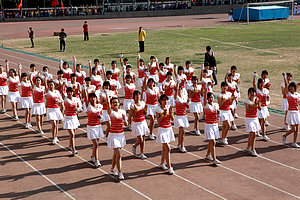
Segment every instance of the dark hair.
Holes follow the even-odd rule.
[[[191,64],[191,61],[186,61],[185,65],[187,65]]]
[[[66,92],[73,92],[73,88],[72,87],[68,87],[66,90]]]
[[[108,70],[107,72],[106,70],[106,76],[114,74],[111,72],[113,71]]]
[[[211,47],[210,46],[206,46],[206,50],[209,52],[211,49]]]
[[[63,65],[69,65],[69,63],[65,61],[64,63],[63,61]]]
[[[236,71],[237,67],[235,66],[231,66],[231,71],[235,69]]]
[[[286,76],[289,77],[293,77],[291,73],[286,73]]]
[[[70,76],[70,78],[76,77],[76,74],[74,73],[73,72]]]
[[[61,31],[64,31],[64,28],[61,28]]]
[[[42,83],[43,83],[43,82],[42,78],[38,76],[38,77],[35,78],[35,82],[37,82],[38,79],[40,79]]]
[[[155,56],[150,56],[150,60],[155,59]]]
[[[164,63],[159,63],[159,66],[164,66]]]
[[[166,57],[165,60],[165,64],[167,60],[171,58],[170,57]]]
[[[204,68],[203,73],[207,73],[209,72],[205,69]]]
[[[96,67],[92,67],[92,72],[96,71],[97,68]]]
[[[206,62],[205,61],[204,66],[209,66],[209,64],[210,63]]]
[[[111,65],[116,64],[118,63],[116,61],[112,61],[111,64]]]
[[[48,82],[48,85],[52,83],[54,84],[54,80],[53,82],[52,80]]]
[[[62,74],[63,74],[63,70],[58,70],[57,73],[57,75]]]
[[[21,76],[21,78],[29,76],[25,73],[22,73]]]
[[[34,64],[30,64],[30,68],[36,67],[36,65]]]
[[[144,62],[144,60],[142,59],[140,59],[139,62]]]
[[[84,23],[87,23],[87,21],[84,21]]]
[[[91,81],[91,78],[90,77],[86,77],[85,79],[86,83],[87,81]]]
[[[94,59],[94,63],[97,62],[99,63],[100,62],[99,59],[95,58],[97,59]]]
[[[212,92],[208,92],[207,95],[207,99],[211,97],[213,94]]]
[[[197,76],[192,76],[192,80],[191,78],[192,82],[193,80],[197,80],[198,82],[198,80]]]
[[[252,87],[248,89],[248,97],[251,92],[257,93],[256,92],[256,90]]]
[[[179,71],[184,70],[183,66],[178,66],[177,71],[179,75]]]
[[[110,102],[111,104],[113,100],[117,99],[119,103],[119,98],[114,96],[114,97],[111,98]]]
[[[102,86],[104,88],[106,86],[110,87],[108,88],[110,89],[111,88],[110,83],[109,81],[105,81]]]
[[[257,86],[259,89],[259,86],[262,82],[263,84],[263,79],[261,78],[260,77],[257,81]]]
[[[43,69],[43,71],[47,69],[49,69],[49,67],[48,66],[44,66]]]
[[[222,83],[221,81],[221,88],[225,86],[228,86],[227,82],[223,81]]]
[[[150,82],[155,82],[153,78],[149,78],[147,82],[148,85]]]
[[[76,67],[78,67],[82,65],[78,63],[77,65],[76,63]]]
[[[14,74],[15,77],[17,74],[15,69],[9,69],[9,73],[11,70]]]
[[[291,87],[295,87],[294,88],[296,92],[297,86],[296,88],[296,83],[295,82],[291,82],[290,84],[289,82],[288,89]]]
[[[135,99],[135,96],[139,94],[141,95],[141,92],[139,90],[135,90],[133,93],[133,99]]]
[[[132,76],[131,75],[127,75],[126,74],[125,79],[132,79]]]
[[[172,73],[171,72],[167,72],[166,75],[167,76],[172,76]]]
[[[168,100],[169,100],[168,96],[166,94],[162,94],[159,99],[160,100],[158,100],[161,105],[161,101],[165,98]]]
[[[124,58],[123,60],[124,62],[129,60],[127,59],[129,58]]]
[[[90,93],[88,96],[89,101],[92,97],[94,97],[98,98],[97,97],[95,93]]]
[[[261,76],[266,75],[268,75],[268,71],[267,70],[263,70],[261,74]]]
[[[229,72],[228,77],[232,77],[233,75],[234,74],[230,73]]]
[[[132,68],[130,64],[128,64],[127,66],[126,64],[126,69],[131,68]]]

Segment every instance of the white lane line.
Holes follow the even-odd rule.
[[[75,200],[75,198],[67,192],[64,190],[54,182],[50,179],[37,169],[25,160],[12,150],[4,144],[1,141],[0,144],[10,152],[13,154],[22,161],[36,172],[39,174],[54,186],[70,198],[70,199]]]
[[[239,47],[247,49],[256,50],[258,51],[270,53],[278,55],[282,55],[288,57],[300,58],[299,56],[288,54],[283,54],[268,50],[261,49],[253,47],[246,46],[234,43],[221,41],[213,39],[211,39],[199,36],[187,34],[181,33],[177,33],[168,31],[168,34],[172,34],[177,35],[186,36],[190,37],[199,38],[203,40],[211,41],[225,44]]]
[[[123,181],[121,181],[112,175],[108,173],[102,169],[101,168],[97,168],[98,170],[107,175],[113,179],[119,181],[119,183],[120,183],[137,193],[142,196],[146,199],[151,200],[151,198],[139,191]],[[92,166],[94,166],[94,165],[85,159],[78,155],[74,155],[83,161],[87,163]],[[64,147],[58,143],[55,145],[57,145],[63,149],[67,151],[71,154],[71,152],[69,151]],[[51,142],[52,142],[52,140],[44,135],[42,137],[46,139]],[[30,127],[29,129],[38,134],[38,132],[32,128]],[[16,122],[25,126],[25,124],[18,120]],[[6,113],[4,114],[10,118],[13,118],[8,114]],[[2,144],[1,141],[0,143]]]

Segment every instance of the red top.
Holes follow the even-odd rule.
[[[155,89],[151,90],[150,88],[147,88],[146,93],[146,104],[155,105],[157,105],[157,101],[158,93]]]
[[[85,33],[88,32],[88,24],[84,24],[83,27]]]
[[[218,104],[214,103],[212,104],[214,105],[211,105],[207,103],[204,109],[205,114],[206,118],[205,123],[208,124],[214,124],[218,123],[217,119],[217,115],[219,108]]]
[[[299,104],[298,106],[300,97],[299,93],[295,93],[293,94],[289,92],[288,92],[287,96],[288,104],[288,110],[291,111],[298,111],[299,109]]]
[[[261,103],[262,108],[263,107],[267,106],[266,101],[267,103],[267,98],[269,91],[265,88],[263,88],[262,92],[261,90],[257,88],[256,90],[257,94],[257,97]]]
[[[14,79],[11,77],[8,78],[9,88],[9,92],[17,92],[19,91],[18,87],[19,83],[19,78],[17,75]]]
[[[163,83],[166,79],[166,72],[164,71],[159,70],[159,83]]]
[[[91,84],[95,86],[96,86],[96,90],[100,90],[100,88],[102,84],[103,81],[102,80],[101,76],[99,75],[96,76],[92,75],[91,80]]]
[[[167,114],[163,117],[158,126],[158,127],[165,128],[170,128],[171,126],[171,116],[169,112],[169,110],[170,106],[166,106],[167,112]],[[165,111],[159,106],[157,106],[156,112],[158,113],[162,113]]]
[[[103,93],[101,93],[101,95],[104,101],[102,105],[103,105],[103,110],[107,110],[107,104],[106,100],[107,102],[106,95],[103,91]],[[109,90],[107,90],[109,99],[111,99],[113,95],[113,92]]]
[[[90,126],[97,126],[101,125],[100,119],[98,117],[101,111],[102,107],[102,105],[98,104],[94,107],[89,103],[87,111],[88,118],[88,122],[87,125]]]
[[[211,83],[211,79],[209,78],[202,78],[201,84],[202,88],[205,88],[207,84],[208,86],[208,83]],[[212,90],[211,85],[207,88],[207,92],[212,92]]]
[[[86,73],[83,71],[79,72],[76,72],[76,82],[81,83],[79,84],[83,85],[84,80],[86,76]]]
[[[187,69],[185,69],[184,72],[187,77],[187,80],[192,80],[192,76],[194,75],[194,68],[189,67],[191,68]]]
[[[201,102],[201,96],[200,98],[201,94],[201,86],[199,85],[197,85],[196,92],[192,98],[191,97],[191,102],[195,102],[196,103]],[[195,87],[193,86],[191,86],[189,90],[194,91],[195,91]]]
[[[111,126],[110,133],[120,133],[124,132],[123,127],[123,119],[122,115],[125,115],[126,117],[126,112],[123,110],[119,110],[119,112],[117,112],[113,110],[111,110],[110,118],[111,120]]]
[[[67,79],[67,81],[71,81],[71,77],[70,77],[73,72],[71,68],[63,69],[65,68],[62,69],[63,73],[63,77]]]
[[[58,102],[61,98],[60,93],[56,90],[53,91],[55,92],[51,92],[50,89],[46,95],[47,103],[47,108],[59,108]]]
[[[144,78],[145,77],[145,73],[144,69],[146,68],[143,67],[139,67],[138,70],[138,78]]]
[[[180,85],[183,89],[185,87],[185,83],[186,75],[185,74],[179,75],[178,73],[177,78],[177,79],[181,81],[179,84],[179,87]]]
[[[248,112],[246,108],[246,117],[250,118],[254,118],[258,117],[257,112],[257,107],[253,108],[250,112],[249,110]],[[253,106],[254,102],[251,102],[249,98],[245,100],[245,103],[251,105],[249,106]]]
[[[78,98],[80,93],[81,93],[80,83],[76,82],[74,84],[70,82],[67,84],[67,87],[69,87],[73,88],[74,93],[77,98]]]
[[[36,84],[35,80],[38,74],[38,72],[36,71],[32,72],[29,72],[31,75],[33,83]]]
[[[125,99],[133,99],[133,93],[135,89],[135,85],[133,84],[127,85],[129,84],[125,84],[124,90],[125,94]]]
[[[0,74],[0,86],[7,86],[7,73],[6,72],[2,72],[4,73]]]
[[[166,79],[163,83],[164,87],[165,85],[165,90],[164,94],[166,94],[168,96],[173,96],[174,94],[173,93],[175,85],[175,82],[171,80],[170,81],[170,82],[167,82]],[[170,89],[169,87],[170,85]],[[170,84],[171,83],[171,86]]]
[[[284,90],[285,88],[285,83],[282,83],[281,86]],[[283,99],[286,99],[287,97],[287,95],[285,94],[283,94]]]
[[[228,90],[227,91],[232,93],[232,95],[233,97],[236,90],[237,83],[234,81],[231,83],[227,82],[228,86]]]
[[[22,93],[21,97],[31,97],[32,95],[31,90],[31,86],[30,82],[26,83],[22,81],[21,84]]]
[[[117,68],[113,69],[108,70],[111,71],[112,71],[112,79],[116,80],[117,82],[118,80],[118,76],[120,72],[121,71]]]
[[[36,103],[44,103],[44,96],[45,88],[43,85],[41,88],[37,88],[36,85],[33,90],[34,96],[33,100],[35,104]]]
[[[59,85],[57,89],[61,94],[62,92],[62,90],[63,82],[60,82],[60,80],[56,79],[54,80],[55,84]],[[64,87],[64,89],[63,93],[66,93],[66,87]]]
[[[222,106],[219,107],[219,110],[230,110],[230,105],[232,104],[231,102],[231,98],[232,94],[229,92],[225,92],[225,94],[222,94],[220,91],[218,94],[218,97],[220,97],[222,102],[223,102]]]
[[[183,99],[178,96],[177,97],[177,98],[175,102],[175,106],[176,110],[175,115],[178,116],[186,116],[187,112],[186,114],[186,106],[187,102],[183,100]]]
[[[153,67],[153,64],[150,68],[150,75],[156,75],[157,73],[157,69],[155,64]]]
[[[65,109],[65,116],[76,116],[77,114],[77,108],[78,106],[77,101],[76,103],[73,98],[73,102],[71,99],[67,98],[66,97],[64,101]]]
[[[145,115],[147,114],[144,109],[146,104],[144,103],[146,102],[142,101],[140,103],[141,105],[140,106],[136,106],[137,110],[136,111],[136,115],[137,116],[133,117],[133,121],[136,122],[141,122],[145,120]],[[134,106],[133,104],[132,107]]]

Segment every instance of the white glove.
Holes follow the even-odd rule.
[[[140,60],[141,57],[140,54],[137,54],[137,56]]]
[[[120,57],[121,58],[123,58],[123,54],[121,52]]]
[[[66,84],[67,83],[67,79],[63,79],[63,83]]]
[[[7,64],[5,65],[9,65],[9,61],[7,59],[5,63]]]
[[[20,63],[18,66],[19,69],[22,69],[22,65]]]
[[[181,83],[181,80],[179,79],[177,79],[177,83]]]
[[[91,60],[88,60],[88,64],[91,64]]]
[[[75,63],[76,61],[76,57],[74,55],[73,60]]]
[[[156,57],[156,62],[158,62],[158,59]]]
[[[255,71],[253,74],[253,77],[258,77],[258,75]]]
[[[63,60],[60,60],[60,63],[63,64]]]
[[[229,68],[227,71],[227,74],[230,74],[231,72],[231,70]]]

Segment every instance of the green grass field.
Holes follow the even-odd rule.
[[[205,46],[210,45],[215,54],[218,65],[218,79],[223,81],[226,70],[232,65],[236,65],[241,76],[242,99],[246,98],[246,89],[252,86],[252,75],[253,71],[259,72],[264,69],[268,70],[272,85],[271,95],[272,97],[272,107],[280,108],[281,96],[280,84],[282,83],[281,72],[292,72],[296,80],[300,82],[300,39],[299,35],[300,27],[300,20],[291,22],[289,21],[282,21],[244,25],[235,24],[214,26],[186,28],[181,28],[166,30],[155,30],[147,31],[147,36],[145,46],[146,52],[141,55],[147,62],[152,54],[157,57],[160,61],[164,61],[165,57],[170,56],[174,64],[183,66],[186,60],[192,61],[194,67],[199,69],[204,60]],[[86,42],[82,41],[82,35],[78,36],[69,36],[67,40],[67,52],[59,52],[59,42],[57,37],[45,38],[36,38],[36,48],[31,49],[29,39],[3,41],[5,46],[37,54],[65,60],[72,61],[72,56],[76,56],[78,62],[87,65],[87,60],[97,58],[107,66],[113,60],[119,60],[119,54],[122,53],[128,58],[130,63],[134,66],[136,65],[136,56],[138,52],[137,32],[125,32],[119,33],[95,34],[90,36],[90,41]]]

